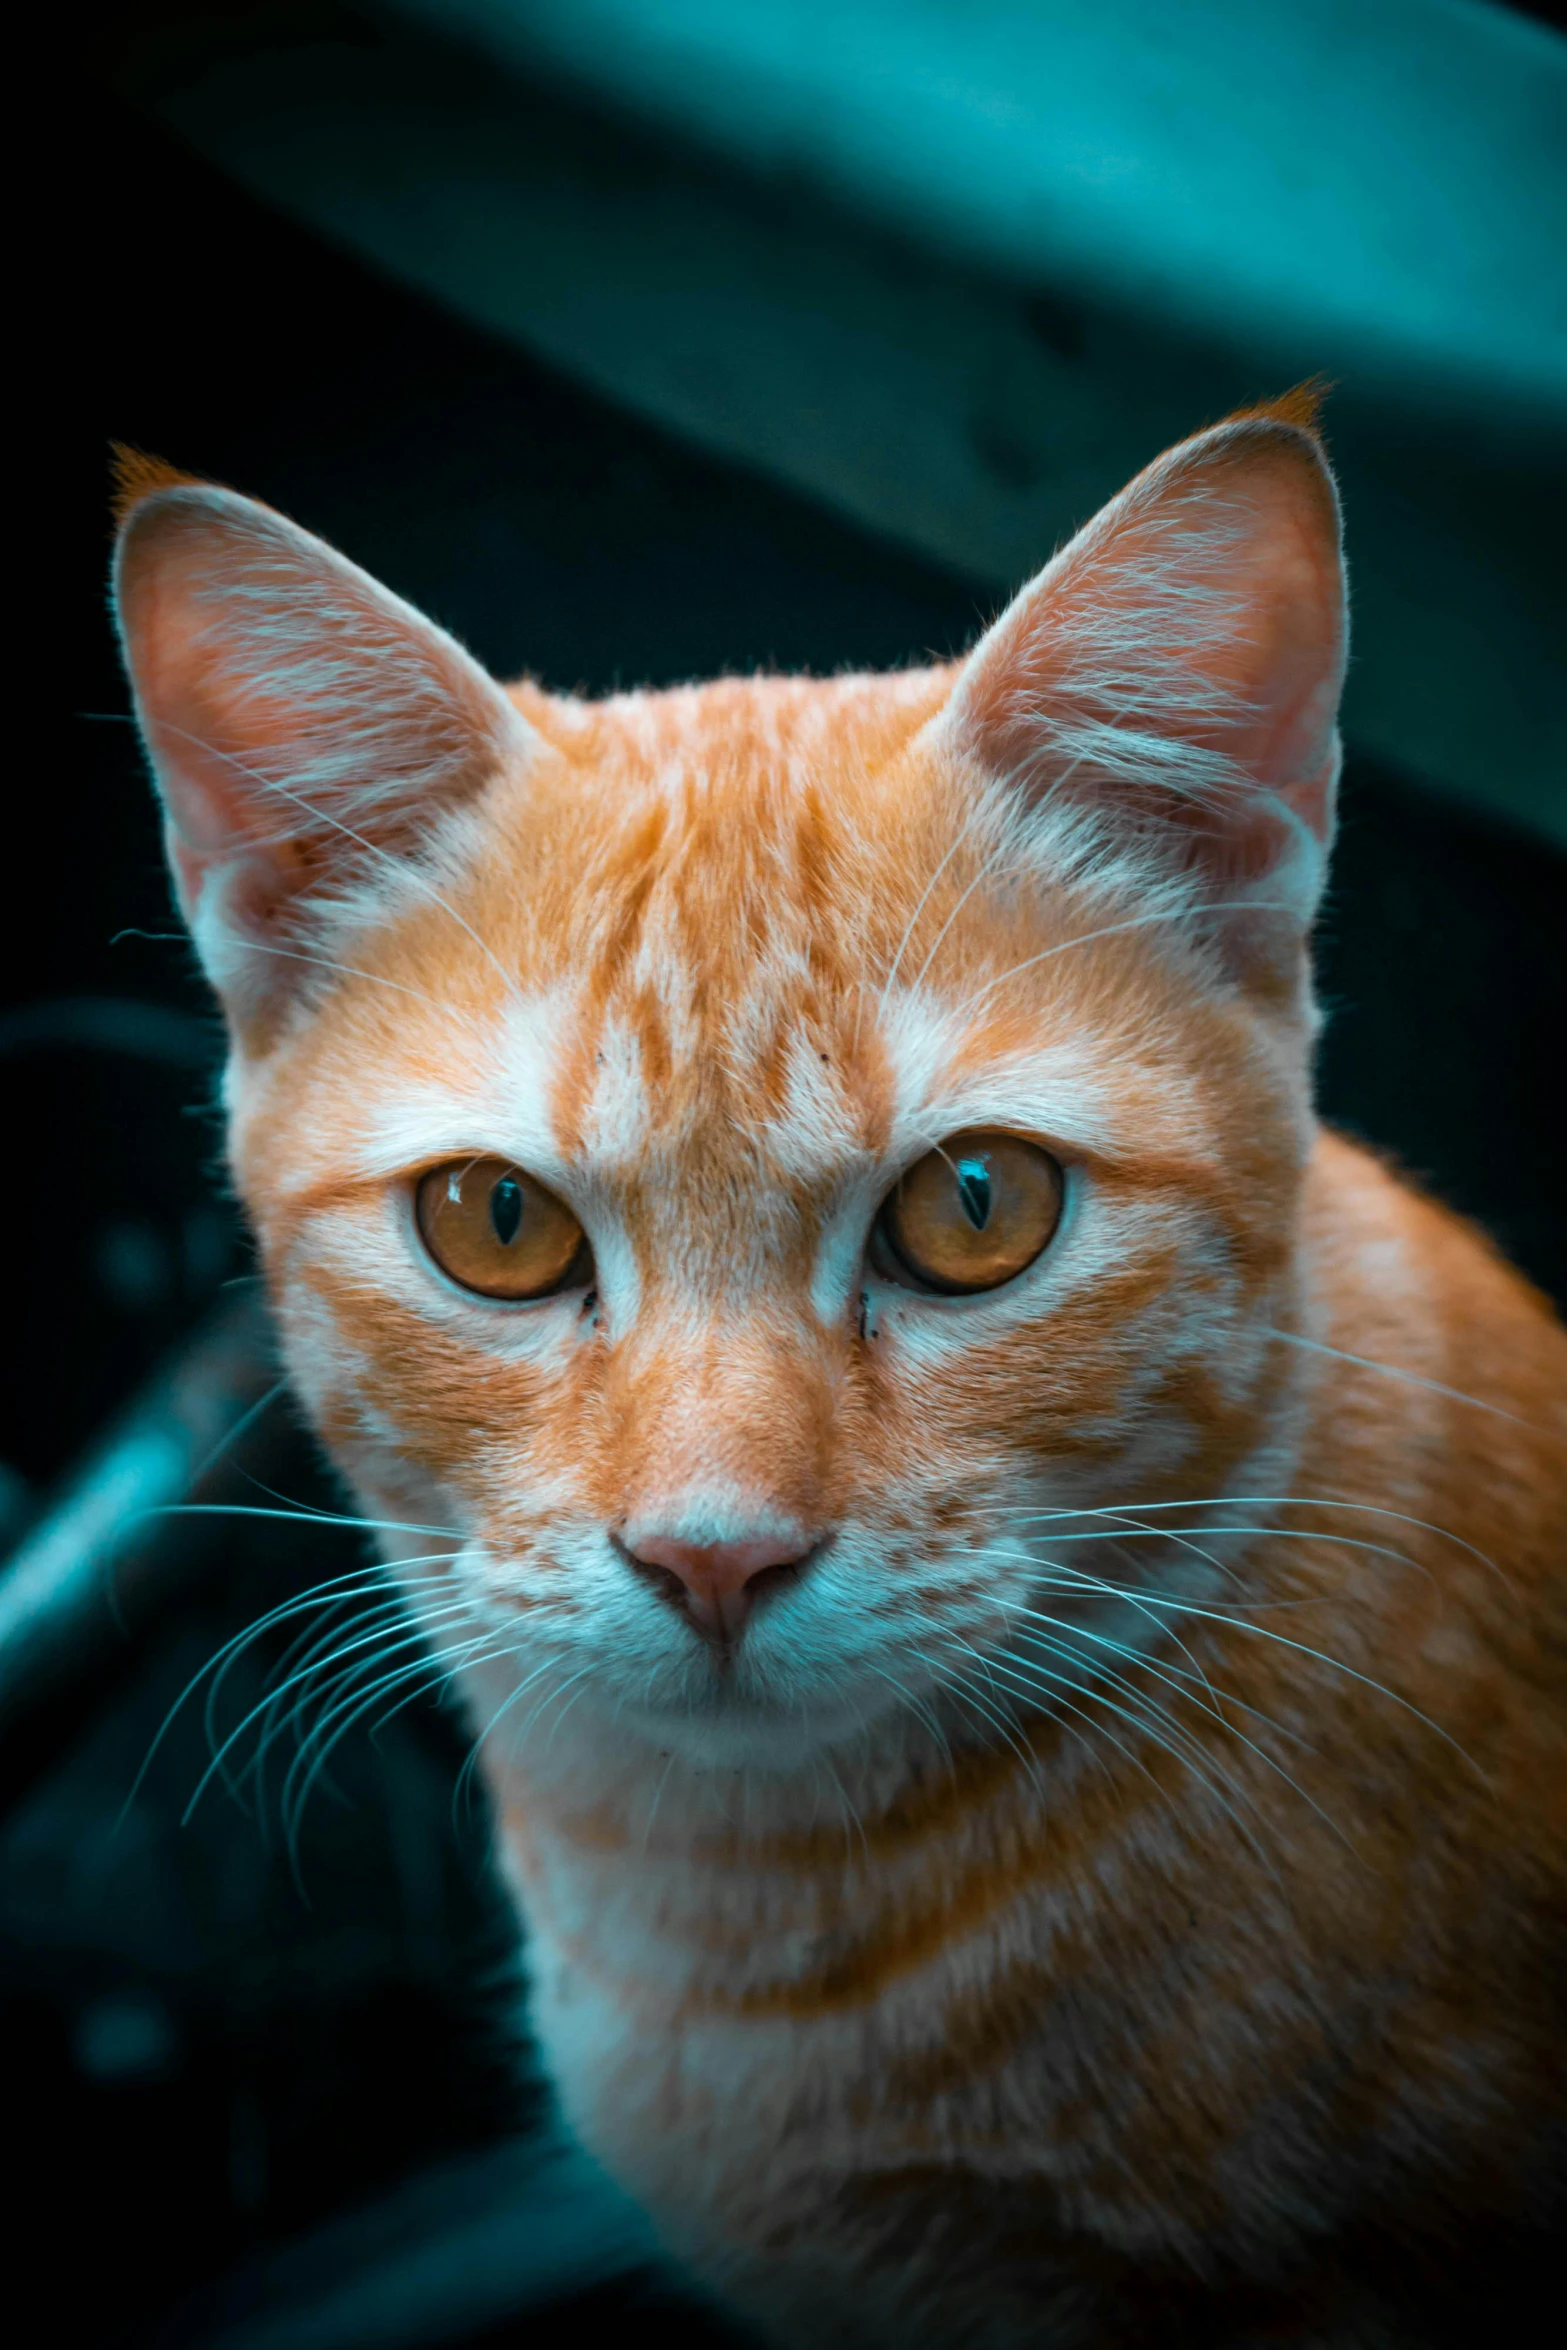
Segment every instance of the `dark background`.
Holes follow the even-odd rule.
[[[443,621],[497,672],[592,689],[745,668],[871,666],[957,650],[985,620],[969,589],[801,500],[682,448],[271,217],[147,125],[64,77],[38,101],[47,162],[33,188],[19,255],[32,326],[19,350],[29,424],[11,447],[13,561],[19,580],[0,1034],[10,1144],[1,1161],[10,1249],[0,1504],[21,1525],[116,1405],[249,1265],[222,1183],[211,1097],[217,1029],[171,918],[155,822],[105,616],[108,442],[121,438],[281,505]],[[208,1583],[10,1767],[0,1845],[0,2051],[38,2246],[49,2244],[58,2339],[126,2339],[200,2280],[444,2151],[498,2137],[538,2108],[523,2058],[509,2056],[511,1930],[489,1874],[482,1808],[458,1789],[462,1729],[433,1699],[346,1743],[290,1854],[271,1803],[212,1790],[178,1827],[208,1755],[198,1709],[184,1709],[117,1828],[118,1813],[166,1709],[218,1644],[310,1580],[357,1564],[351,1536],[260,1526],[223,1539]],[[1542,844],[1487,827],[1350,750],[1335,882],[1321,931],[1323,1108],[1483,1223],[1544,1288],[1567,1299],[1557,1128],[1567,951],[1565,861]],[[332,1498],[305,1440],[273,1436],[268,1473],[297,1500]],[[281,1634],[244,1652],[229,1699],[241,1711],[281,1652]]]

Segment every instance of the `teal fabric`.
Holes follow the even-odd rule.
[[[1541,24],[1468,0],[959,0],[398,0],[403,14],[465,31],[532,70],[544,62],[752,167],[787,170],[978,261],[1240,336],[1287,369],[1376,370],[1414,396],[1567,403],[1567,45]]]
[[[1001,599],[1158,450],[1224,412],[1318,373],[1334,381],[1326,429],[1345,495],[1355,605],[1345,727],[1355,742],[1430,788],[1567,844],[1566,368],[1562,311],[1567,277],[1567,43],[1536,23],[1453,0],[594,0],[282,0],[194,17],[171,0],[137,0],[119,15],[103,57],[112,78],[247,186],[354,252],[684,438],[803,490]]]

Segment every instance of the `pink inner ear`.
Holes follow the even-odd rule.
[[[1275,868],[1287,843],[1280,803],[1325,850],[1332,836],[1338,758],[1336,724],[1343,669],[1343,594],[1335,523],[1332,539],[1304,528],[1295,498],[1258,500],[1244,546],[1217,576],[1221,592],[1234,598],[1240,629],[1231,645],[1187,654],[1201,678],[1211,677],[1235,706],[1232,722],[1194,731],[1195,740],[1233,761],[1241,776],[1263,788],[1256,794],[1239,794],[1213,807],[1176,798],[1167,815],[1192,838],[1204,863],[1224,881],[1257,881]],[[1237,508],[1226,500],[1220,511],[1233,528]]]
[[[1232,589],[1246,629],[1220,674],[1228,689],[1255,714],[1250,724],[1240,724],[1226,748],[1244,769],[1267,788],[1290,793],[1317,780],[1331,763],[1343,665],[1343,593],[1335,514],[1319,518],[1331,524],[1331,534],[1309,526],[1296,497],[1258,500],[1244,560],[1237,560]]]
[[[122,638],[142,727],[167,812],[170,858],[199,949],[231,1009],[261,983],[244,965],[245,941],[262,942],[317,885],[384,870],[388,857],[416,851],[445,812],[478,793],[507,757],[526,756],[532,737],[503,693],[451,638],[327,546],[271,511],[226,491],[185,483],[157,487],[131,509],[122,528],[114,581]]]
[[[139,585],[121,602],[144,730],[172,828],[188,861],[236,853],[246,841],[280,841],[299,828],[300,815],[285,797],[290,766],[301,764],[286,713],[269,704],[236,673],[233,647],[217,640],[181,581],[164,578]]]
[[[971,658],[954,696],[952,720],[967,748],[995,771],[1015,776],[1032,792],[1087,803],[1144,831],[1166,827],[1214,870],[1234,879],[1269,869],[1290,826],[1278,801],[1324,845],[1329,832],[1346,627],[1336,499],[1316,442],[1299,428],[1256,418],[1220,427],[1164,457],[1108,508],[1023,592]]]
[[[497,688],[443,633],[328,547],[252,502],[194,485],[157,493],[131,512],[122,535],[117,583],[122,632],[140,713],[171,812],[187,840],[205,850],[237,838],[273,839],[303,830],[330,831],[339,806],[370,816],[412,796],[472,783],[521,725]]]

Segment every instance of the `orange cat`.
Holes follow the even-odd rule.
[[[1482,1238],[1313,1121],[1308,939],[1332,829],[1345,623],[1336,495],[1307,415],[1288,403],[1210,429],[1154,464],[1027,587],[963,663],[891,676],[759,677],[588,703],[495,684],[444,634],[299,527],[236,494],[132,462],[116,570],[118,613],[183,909],[229,1018],[232,1165],[259,1239],[293,1377],[442,1660],[466,1685],[531,1946],[534,2022],[570,2123],[699,2271],[781,2343],[928,2346],[1430,2343],[1474,2259],[1560,2223],[1567,1937],[1567,1337]]]

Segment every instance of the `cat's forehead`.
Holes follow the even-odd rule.
[[[1191,1124],[1143,1003],[1128,1028],[1121,980],[1107,987],[1101,949],[1054,960],[1039,951],[1073,910],[1043,916],[1036,888],[1019,888],[1006,823],[987,824],[954,775],[920,751],[919,731],[946,691],[940,672],[899,679],[743,680],[574,707],[518,692],[546,752],[490,797],[439,893],[406,896],[400,918],[355,951],[372,976],[304,1040],[316,1102],[354,1100],[353,1173],[374,1176],[447,1151],[498,1150],[553,1180],[596,1179],[629,1196],[707,1173],[734,1201],[830,1192],[862,1171],[868,1179],[962,1124],[1022,1124],[1109,1149],[1130,1118],[1149,1136],[1171,1115]],[[310,1123],[296,1094],[292,1147]],[[1022,990],[996,984],[1012,968],[1027,974]]]
[[[654,1076],[700,1064],[708,1081],[798,1090],[800,1039],[819,1029],[818,1051],[830,1053],[845,1003],[862,993],[868,972],[951,837],[953,808],[928,806],[940,783],[910,746],[945,691],[940,673],[891,678],[748,679],[615,699],[577,711],[547,706],[549,753],[498,797],[466,890],[475,924],[532,996],[568,977],[575,987],[578,1035],[591,1039],[595,1068],[624,1071],[633,1057]]]
[[[887,673],[847,673],[827,679],[772,675],[726,678],[666,689],[616,694],[596,702],[578,702],[522,685],[512,689],[512,698],[539,735],[577,769],[594,769],[606,779],[696,780],[746,790],[748,783],[804,778],[808,772],[832,774],[842,763],[879,763],[905,743],[950,694],[954,665]]]
[[[536,925],[507,952],[508,967],[529,970],[535,996],[564,978],[570,1007],[553,1015],[554,1119],[566,1149],[612,1160],[708,1128],[747,1136],[794,1168],[884,1146],[898,1114],[957,1049],[964,1023],[947,1019],[899,964],[898,941],[939,888],[967,811],[949,773],[918,749],[919,728],[945,698],[945,675],[928,671],[903,677],[735,680],[597,705],[553,776],[524,779],[510,804],[511,873],[537,859]],[[484,919],[507,931],[507,858],[486,861],[494,880]],[[961,926],[948,928],[949,960],[961,951]]]

